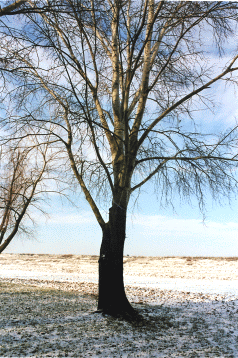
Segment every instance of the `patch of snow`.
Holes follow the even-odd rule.
[[[29,270],[31,271],[5,269],[0,272],[0,278],[11,278],[26,279],[45,280],[49,281],[68,282],[88,282],[97,283],[98,279],[96,275],[94,274],[79,274],[81,275],[76,274],[64,273],[44,272]]]
[[[125,276],[125,284],[127,285],[151,288],[159,288],[164,290],[182,291],[182,292],[186,291],[195,293],[214,294],[225,294],[238,297],[238,280],[214,280],[198,279],[200,280],[193,279],[171,278],[161,278],[145,277],[129,276]]]
[[[124,276],[125,286],[130,286],[168,290],[184,292],[211,294],[220,294],[238,298],[238,280],[220,280],[194,279],[172,278],[166,278],[126,275]],[[5,269],[0,272],[0,278],[8,278],[27,279],[63,282],[77,282],[98,283],[98,278],[96,274],[81,274],[45,272],[36,271],[12,270]]]

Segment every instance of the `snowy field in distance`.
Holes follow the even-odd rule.
[[[176,257],[172,258],[154,257],[124,257],[124,280],[126,286],[132,286],[190,292],[212,294],[224,294],[238,297],[238,259],[234,258],[180,258]],[[0,257],[0,278],[7,278],[28,279],[46,281],[71,282],[84,282],[97,284],[98,280],[98,256],[64,255],[57,255],[3,254]]]

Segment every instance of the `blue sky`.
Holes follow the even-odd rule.
[[[181,203],[179,198],[175,197],[173,201],[175,212],[170,208],[161,209],[150,185],[148,185],[134,208],[131,202],[128,212],[127,237],[125,247],[125,254],[151,256],[238,256],[238,202],[234,197],[230,205],[224,198],[221,206],[213,202],[207,192],[207,206],[206,219],[204,224],[196,201],[192,200],[192,207],[186,203]],[[82,194],[77,200],[78,208],[74,208],[68,202],[61,206],[61,201],[54,195],[50,207],[46,209],[50,215],[49,220],[39,216],[36,237],[38,241],[21,238],[15,238],[5,251],[18,253],[83,254],[99,254],[102,232]],[[219,102],[214,113],[206,113],[206,124],[211,128],[224,129],[233,124],[238,114],[238,101],[231,87],[225,88],[220,84],[213,89]],[[200,120],[205,117],[200,114]]]
[[[129,208],[127,234],[125,249],[125,254],[148,256],[238,256],[238,221],[237,217],[238,203],[234,201],[232,210],[227,204],[222,207],[208,205],[207,219],[204,223],[197,207],[192,208],[186,205],[175,204],[176,213],[170,209],[164,210],[160,209],[155,197],[150,193],[142,195],[138,209]],[[77,254],[98,254],[100,248],[101,232],[99,227],[89,209],[86,205],[82,205],[80,210],[70,207],[67,203],[62,207],[58,200],[53,200],[51,208],[51,218],[45,222],[45,217],[39,220],[37,231],[37,241],[15,238],[5,251],[19,253],[41,253],[62,254],[66,253]]]
[[[230,207],[228,202],[222,200],[223,206],[214,203],[207,192],[207,209],[205,223],[196,201],[192,201],[192,207],[185,202],[181,203],[179,198],[175,197],[173,203],[175,211],[170,208],[161,208],[153,192],[152,188],[149,184],[141,195],[137,206],[130,205],[128,212],[127,235],[125,247],[125,255],[160,256],[238,256],[238,201],[234,197]],[[60,200],[53,195],[50,208],[47,209],[50,215],[48,220],[42,217],[37,218],[38,224],[36,235],[37,240],[29,240],[22,238],[15,238],[5,251],[15,253],[84,254],[99,254],[102,233],[93,215],[89,206],[82,195],[77,202],[79,208],[75,208],[68,203],[62,206]],[[213,114],[209,112],[197,114],[198,122],[209,127],[214,133],[232,125],[238,117],[238,99],[231,87],[225,87],[221,81],[210,90],[210,95],[216,98],[217,104]],[[221,63],[226,63],[226,57]]]
[[[222,208],[208,200],[206,220],[203,224],[202,216],[195,202],[193,207],[186,204],[181,204],[179,199],[174,201],[176,213],[171,208],[161,209],[149,186],[148,192],[141,195],[138,206],[129,208],[128,214],[127,237],[125,247],[125,255],[156,256],[238,256],[238,202],[234,200],[232,208],[226,202]],[[86,254],[99,254],[101,238],[101,231],[89,208],[82,196],[77,209],[66,203],[62,206],[58,198],[52,200],[49,212],[51,217],[47,220],[42,217],[38,218],[37,241],[21,238],[15,238],[5,251],[17,253]]]

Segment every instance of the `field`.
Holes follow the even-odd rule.
[[[238,293],[221,293],[220,287],[229,283],[238,289],[238,258],[231,258],[124,257],[125,277],[127,295],[135,308],[144,316],[146,322],[135,324],[116,319],[95,312],[97,300],[97,256],[61,255],[0,254],[0,357],[129,357],[238,357]],[[177,289],[164,289],[159,286],[159,282],[188,282],[191,287],[190,291],[182,289],[178,284]],[[207,293],[203,282],[216,282],[215,288],[216,292]]]

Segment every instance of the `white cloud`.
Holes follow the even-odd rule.
[[[216,222],[212,221],[203,223],[201,220],[195,219],[182,219],[157,215],[143,215],[139,214],[134,216],[130,221],[132,222],[132,229],[139,226],[140,230],[152,233],[180,233],[184,235],[192,234],[190,235],[199,234],[204,235],[208,234],[210,235],[227,236],[228,234],[234,236],[235,234],[238,238],[238,223],[233,222],[223,223]]]
[[[41,226],[41,225],[49,227],[52,225],[66,226],[75,225],[88,225],[97,224],[96,220],[93,214],[89,211],[77,209],[73,210],[69,208],[65,207],[58,203],[58,209],[56,205],[49,210],[49,207],[45,206],[43,208],[47,214],[46,216],[42,215],[39,211],[35,210],[31,211],[31,216],[37,225]],[[30,224],[30,220],[26,218],[26,224]]]
[[[95,219],[90,212],[85,212],[82,214],[64,214],[66,213],[60,214],[55,214],[50,216],[52,217],[48,220],[48,224],[56,224],[63,225],[67,224],[72,225],[90,224],[95,223]]]

